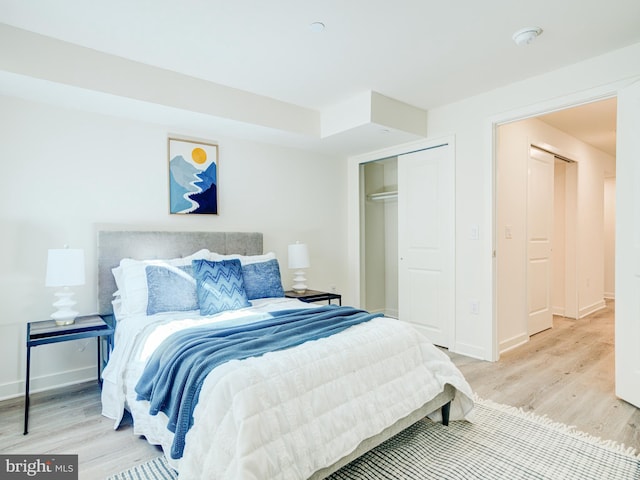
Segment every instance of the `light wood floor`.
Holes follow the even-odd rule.
[[[602,438],[616,441],[640,450],[640,410],[616,398],[613,391],[613,302],[607,309],[578,321],[558,317],[554,319],[554,328],[534,336],[528,344],[504,355],[498,363],[480,361],[453,354],[449,354],[480,397],[534,411]],[[159,450],[133,434],[130,419],[117,431],[112,431],[113,422],[101,416],[99,386],[94,382],[84,384],[32,395],[29,434],[23,437],[23,400],[19,398],[0,402],[0,452],[26,454],[79,454],[79,479],[101,479],[159,455]]]
[[[161,451],[139,437],[133,435],[130,417],[126,417],[125,421],[117,431],[113,430],[113,421],[101,416],[100,389],[96,381],[31,395],[28,436],[23,435],[24,417],[24,399],[13,399],[0,402],[0,452],[4,454],[79,454],[79,480],[102,479],[160,455]]]
[[[533,336],[528,343],[501,356],[500,361],[493,363],[485,362],[453,354],[449,355],[465,376],[476,393],[482,398],[522,408],[575,427],[580,430],[602,439],[613,440],[640,451],[640,410],[616,397],[614,391],[614,314],[615,302],[607,301],[607,308],[579,320],[554,316],[553,328]]]

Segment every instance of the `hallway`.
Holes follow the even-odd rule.
[[[494,363],[477,360],[452,353],[448,354],[466,377],[476,393],[482,398],[522,408],[540,415],[546,415],[552,420],[575,426],[579,430],[603,439],[612,440],[640,450],[640,410],[616,397],[614,391],[614,320],[615,302],[608,299],[606,308],[580,320],[554,316],[553,328],[534,335],[528,343],[502,355],[500,360]]]

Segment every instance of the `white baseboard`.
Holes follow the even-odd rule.
[[[70,370],[49,375],[37,377],[32,377],[30,381],[30,394],[94,380],[97,380],[97,366],[85,367],[75,370]],[[24,396],[25,392],[25,379],[0,385],[0,401],[3,400]]]
[[[397,319],[398,317],[398,310],[396,309],[386,309],[384,313],[385,315],[385,316]]]
[[[614,294],[605,294],[602,300],[591,305],[581,308],[578,314],[578,318],[582,318],[600,310],[606,308],[606,304],[605,299],[615,300]],[[552,309],[552,314],[554,315],[561,316],[567,318],[574,318],[572,317],[567,317],[564,307],[553,306]]]
[[[615,300],[615,292],[605,292],[604,294],[604,298],[607,300]]]
[[[529,341],[529,335],[525,333],[517,335],[505,340],[504,340],[499,343],[499,353],[501,354],[505,353],[526,343]]]
[[[453,346],[449,348],[451,352],[473,358],[481,360],[485,360],[490,361],[490,360],[485,349],[480,348],[474,345],[471,345],[459,342],[455,342]]]
[[[579,318],[583,318],[589,315],[605,308],[606,308],[606,304],[604,300],[604,299],[601,300],[591,305],[584,307],[579,310]]]

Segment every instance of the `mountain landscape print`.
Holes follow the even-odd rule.
[[[217,145],[174,139],[169,139],[170,213],[175,214],[218,214],[217,189],[217,177],[218,149]]]

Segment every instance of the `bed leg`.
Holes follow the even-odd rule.
[[[447,403],[441,407],[442,419],[442,423],[444,426],[448,426],[449,422],[451,403],[452,402]]]

